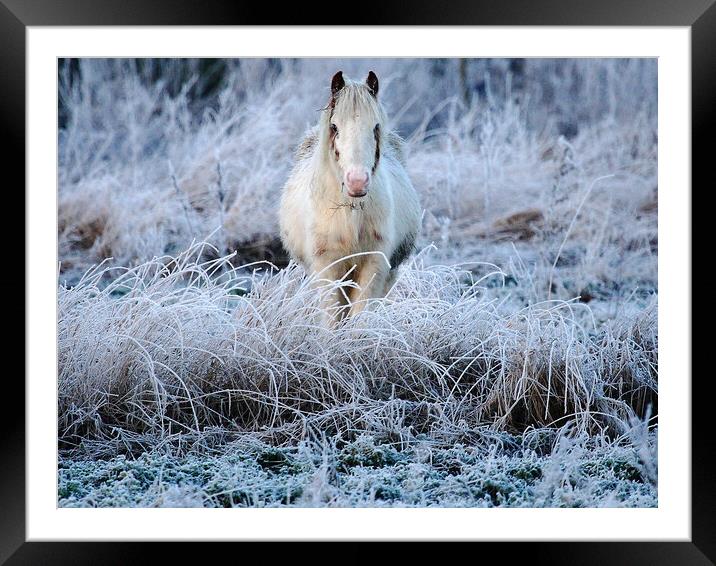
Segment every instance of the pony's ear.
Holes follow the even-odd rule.
[[[337,71],[332,78],[331,85],[331,94],[334,98],[340,90],[346,85],[344,80],[342,71]]]
[[[377,97],[378,92],[379,88],[379,84],[378,79],[375,73],[371,70],[368,74],[366,81],[367,86],[368,86],[373,97]]]

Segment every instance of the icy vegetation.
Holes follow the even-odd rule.
[[[92,60],[60,62],[58,359],[59,499],[60,506],[657,506],[657,192],[656,61],[648,60],[170,60]],[[390,295],[333,330],[323,323],[319,295],[347,282],[315,282],[287,259],[277,239],[277,201],[301,136],[327,101],[330,76],[339,68],[355,78],[375,69],[394,126],[409,142],[408,168],[425,210],[418,252],[406,263]]]

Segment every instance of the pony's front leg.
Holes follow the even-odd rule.
[[[354,278],[355,281],[358,286],[354,291],[351,297],[351,303],[350,314],[353,315],[363,311],[366,307],[369,300],[384,297],[386,282],[388,275],[389,267],[382,255],[376,255],[374,256],[368,256],[363,262]]]
[[[346,270],[342,262],[338,262],[334,263],[330,260],[321,258],[313,263],[314,281],[314,287],[322,293],[321,306],[325,314],[326,321],[333,326],[342,320],[348,313],[349,306],[348,289],[338,283],[345,275]],[[328,289],[325,287],[333,287]]]

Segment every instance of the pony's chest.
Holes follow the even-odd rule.
[[[366,251],[374,247],[375,235],[380,233],[377,224],[377,220],[370,209],[359,202],[341,207],[336,210],[330,210],[315,223],[315,235],[327,249],[351,253]]]

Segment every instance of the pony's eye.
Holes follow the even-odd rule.
[[[330,127],[331,130],[334,134],[338,132],[338,130],[337,126],[333,123],[332,124],[331,122]]]

